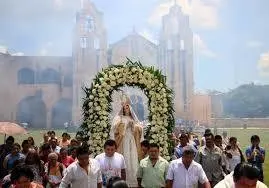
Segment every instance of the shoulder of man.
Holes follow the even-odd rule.
[[[102,154],[98,154],[95,158],[97,160],[99,160],[105,156],[105,153],[100,153]]]
[[[117,152],[115,152],[114,155],[116,157],[124,159],[124,156],[121,154]]]
[[[268,188],[267,185],[266,186],[263,182],[257,181],[256,188]]]
[[[192,162],[194,166],[198,167],[199,168],[203,169],[201,164],[193,160],[193,162]]]
[[[166,159],[162,158],[164,157],[159,156],[159,161],[166,163],[170,164],[169,163]]]

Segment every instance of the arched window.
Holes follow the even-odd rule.
[[[47,124],[46,119],[47,121],[47,113],[46,106],[43,100],[42,101],[39,97],[33,96],[28,96],[21,100],[17,105],[17,109],[16,118],[17,122],[22,123],[28,123],[30,127],[41,128],[45,128]]]
[[[53,69],[49,68],[41,72],[41,74],[39,82],[42,84],[49,84],[53,83],[58,84],[60,83],[60,76],[59,72]]]
[[[53,128],[63,128],[65,123],[67,122],[70,123],[72,119],[72,101],[69,99],[68,99],[62,98],[64,99],[60,99],[57,103],[56,102],[52,109],[52,115],[51,124]]]
[[[34,84],[35,82],[35,74],[33,70],[29,68],[23,68],[19,70],[17,74],[18,85],[19,84]]]

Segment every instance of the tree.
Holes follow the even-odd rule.
[[[269,91],[269,85],[256,85],[252,83],[251,84],[247,84],[239,86],[239,87],[228,92],[224,94],[223,101],[224,113],[225,115],[230,117],[249,118],[255,118],[253,117],[260,118],[269,117],[269,99],[268,95]]]

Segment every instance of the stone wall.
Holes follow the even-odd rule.
[[[248,127],[265,128],[269,128],[269,118],[212,118],[211,122],[211,126],[213,127],[215,126],[219,128],[239,128]]]

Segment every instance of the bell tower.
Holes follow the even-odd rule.
[[[189,23],[189,17],[185,15],[182,11],[181,7],[175,3],[170,9],[169,13],[163,17],[162,22],[162,27],[160,36],[159,47],[159,66],[164,72],[167,76],[167,80],[168,84],[174,91],[175,97],[174,101],[176,114],[176,118],[187,119],[191,119],[191,106],[193,91],[193,34],[190,28]]]
[[[84,93],[82,88],[86,86],[90,87],[92,80],[95,76],[103,67],[107,66],[107,36],[103,21],[103,13],[98,11],[93,3],[89,0],[81,0],[81,8],[79,12],[77,12],[76,19],[76,24],[74,29],[73,44],[73,100],[72,119],[75,124],[79,124],[82,119],[82,105]]]

